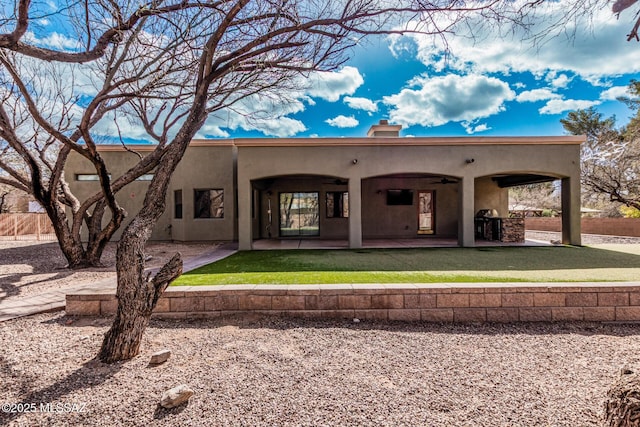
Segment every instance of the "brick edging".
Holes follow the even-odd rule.
[[[530,321],[640,321],[640,283],[608,283],[594,284],[482,284],[435,284],[351,285],[324,285],[256,286],[252,285],[191,287],[171,287],[159,301],[154,312],[154,317],[169,318],[206,318],[239,313],[254,313],[317,318],[352,318],[386,320],[438,322],[507,322]],[[109,293],[67,294],[66,312],[70,315],[85,315],[108,316],[114,314],[117,306],[115,295]]]

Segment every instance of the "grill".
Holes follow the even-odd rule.
[[[475,238],[478,239],[498,241],[502,241],[502,218],[498,218],[498,212],[494,209],[480,209],[475,216]]]

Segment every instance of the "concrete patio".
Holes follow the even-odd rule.
[[[348,249],[349,245],[347,240],[337,240],[325,239],[307,238],[305,239],[266,239],[254,240],[253,245],[253,250],[296,249]],[[394,248],[448,247],[459,247],[457,238],[453,237],[449,238],[435,237],[422,237],[424,238],[390,239],[364,239],[362,245],[364,249],[379,248],[389,249]],[[496,241],[476,240],[475,245],[483,247],[512,246],[548,246],[552,244],[548,241],[526,239],[524,243],[508,243]]]

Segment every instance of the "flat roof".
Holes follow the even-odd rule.
[[[466,145],[470,146],[489,145],[578,145],[586,140],[586,135],[576,136],[527,136],[463,137],[366,137],[344,138],[248,138],[226,139],[195,139],[191,141],[190,146],[195,147],[222,147],[226,146],[247,147],[283,147],[338,146],[457,146]],[[127,144],[126,148],[141,151],[152,151],[158,146],[154,144]],[[118,144],[98,145],[99,151],[124,151],[125,147]]]
[[[431,146],[474,145],[578,145],[585,141],[586,137],[579,134],[579,136],[524,136],[514,137],[510,136],[488,137],[368,137],[346,138],[239,138],[234,140],[234,144],[239,147],[258,147],[262,146],[273,147],[302,146]]]

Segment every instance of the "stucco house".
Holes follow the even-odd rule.
[[[167,209],[155,229],[151,239],[185,241],[237,241],[241,250],[251,250],[255,241],[261,239],[347,239],[349,248],[361,248],[365,239],[406,238],[453,238],[462,246],[474,246],[477,238],[488,238],[479,228],[483,222],[476,217],[479,211],[501,219],[489,237],[498,240],[508,239],[512,228],[521,226],[508,220],[508,188],[516,185],[560,179],[562,195],[562,241],[568,244],[580,245],[580,145],[585,139],[579,136],[531,137],[400,137],[401,126],[382,121],[372,126],[365,138],[243,138],[227,140],[193,140],[172,178],[167,197]],[[95,172],[91,164],[76,153],[69,159],[65,173],[73,191],[82,198],[98,190]],[[99,148],[114,177],[123,173],[138,159],[135,154],[114,145],[104,145]],[[144,176],[118,193],[119,201],[128,212],[134,213],[142,202],[149,176]],[[152,146],[140,145],[127,147],[144,155]]]

